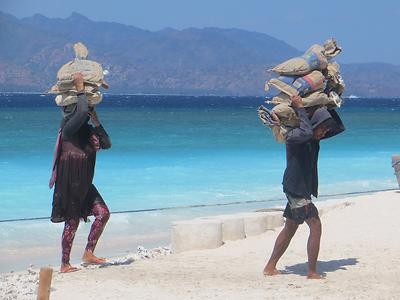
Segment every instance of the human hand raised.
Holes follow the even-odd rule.
[[[74,75],[73,73],[74,83],[75,87],[78,92],[82,92],[84,89],[84,79],[82,73],[75,73]]]
[[[98,117],[97,112],[95,110],[93,106],[91,107],[90,108],[88,114],[93,125],[96,127],[100,126],[100,121]]]
[[[291,100],[292,102],[291,104],[293,107],[300,108],[304,107],[302,99],[299,95],[293,95],[295,96],[291,96]]]

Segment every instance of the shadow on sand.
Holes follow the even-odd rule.
[[[326,273],[333,272],[339,270],[347,270],[346,266],[356,265],[358,262],[357,258],[349,258],[345,259],[342,259],[326,261],[318,261],[317,267],[319,272],[322,276],[326,276]],[[308,262],[304,263],[301,263],[286,267],[283,273],[288,274],[295,274],[305,276],[307,276],[308,270]]]

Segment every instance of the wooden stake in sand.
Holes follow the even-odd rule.
[[[51,283],[52,279],[53,269],[49,267],[43,267],[40,269],[39,282],[38,293],[37,300],[49,300]]]

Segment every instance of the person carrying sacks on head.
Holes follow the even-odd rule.
[[[284,172],[282,183],[284,192],[288,201],[283,214],[285,221],[285,226],[279,234],[274,245],[271,255],[263,271],[264,275],[269,276],[274,276],[282,273],[277,269],[277,264],[289,245],[292,238],[301,224],[306,223],[310,228],[307,246],[308,262],[308,271],[307,278],[312,279],[321,279],[322,275],[317,270],[317,264],[320,245],[321,233],[321,223],[318,210],[311,199],[318,196],[318,163],[320,147],[320,141],[327,138],[332,137],[344,131],[344,127],[334,110],[329,111],[326,107],[318,107],[311,116],[306,112],[301,96],[292,96],[292,106],[299,118],[300,126],[288,131],[286,138],[286,168]]]
[[[58,81],[55,87],[60,93],[56,99],[56,103],[61,106],[62,118],[54,151],[53,164],[49,187],[54,189],[52,205],[51,222],[56,223],[64,222],[64,229],[61,240],[62,251],[60,273],[67,273],[79,270],[70,264],[70,254],[75,235],[81,219],[88,222],[88,216],[93,215],[95,219],[92,224],[82,259],[85,264],[103,264],[107,260],[94,255],[94,250],[110,216],[109,210],[103,198],[93,183],[97,151],[101,149],[110,149],[111,141],[106,131],[102,125],[95,109],[101,98],[92,96],[98,94],[97,88],[103,84],[102,69],[99,64],[84,59],[87,55],[87,49],[81,44],[76,44],[75,51],[78,59],[63,66],[58,73]]]
[[[269,110],[261,105],[258,111],[261,121],[267,126],[271,128],[277,141],[281,142],[285,142],[285,135],[289,129],[299,127],[299,119],[295,111],[291,106],[291,97],[296,96],[301,96],[306,109],[312,112],[317,107],[324,106],[331,110],[340,106],[342,101],[340,97],[344,90],[345,86],[339,72],[339,65],[331,60],[342,51],[334,39],[329,39],[323,46],[317,45],[310,47],[303,56],[291,59],[283,63],[270,70],[280,74],[279,78],[273,78],[266,83],[266,87],[268,103],[275,105],[273,109]]]

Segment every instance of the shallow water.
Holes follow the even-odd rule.
[[[273,140],[269,131],[259,123],[255,109],[262,102],[262,98],[125,96],[108,96],[99,108],[99,115],[113,142],[113,148],[98,154],[95,183],[113,211],[188,205],[192,204],[271,199],[281,196],[281,179],[285,164],[284,147]],[[4,95],[0,96],[0,195],[3,203],[0,210],[0,219],[48,216],[50,212],[52,192],[47,187],[55,137],[61,116],[51,98],[38,95]],[[391,155],[400,151],[399,131],[400,100],[376,99],[372,100],[349,100],[340,111],[347,129],[345,133],[335,138],[322,142],[320,161],[320,194],[326,194],[396,187],[390,162]]]

